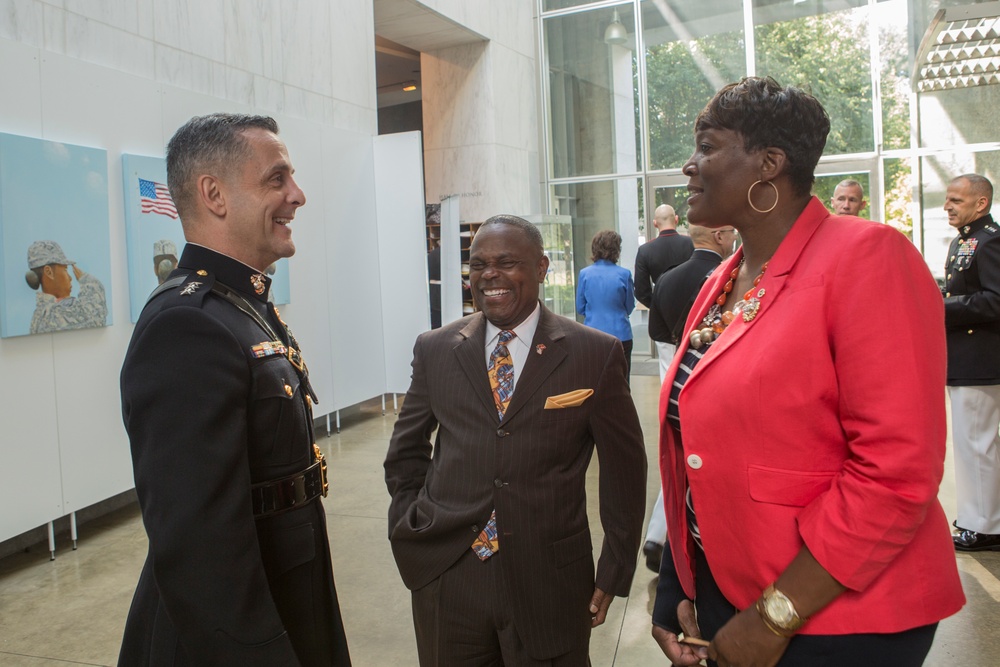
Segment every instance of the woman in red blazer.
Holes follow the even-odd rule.
[[[660,456],[670,547],[664,554],[653,618],[653,635],[675,665],[692,665],[705,656],[721,665],[921,665],[929,650],[938,621],[956,612],[964,603],[947,522],[937,499],[945,452],[945,342],[941,296],[921,256],[906,238],[886,225],[831,214],[809,193],[830,125],[825,110],[812,96],[768,78],[748,78],[722,89],[696,119],[696,150],[683,169],[689,180],[689,221],[711,227],[733,225],[744,239],[742,247],[710,277],[691,311],[683,340],[662,389]],[[678,641],[681,635],[711,639],[707,650]]]

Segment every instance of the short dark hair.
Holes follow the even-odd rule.
[[[205,170],[213,170],[219,174],[227,174],[231,167],[247,158],[250,152],[250,146],[244,135],[245,130],[262,129],[278,135],[278,125],[273,118],[257,115],[225,113],[214,113],[207,115],[193,117],[177,130],[167,145],[166,158],[168,188],[183,223],[186,213],[191,211],[194,203],[193,178]]]
[[[592,261],[603,259],[607,260],[613,263],[617,263],[621,253],[621,237],[615,230],[601,230],[594,235],[591,246],[592,250]]]
[[[980,174],[971,173],[964,174],[952,179],[952,183],[959,180],[965,180],[969,182],[970,188],[977,197],[985,197],[988,201],[986,212],[990,210],[992,204],[993,194],[993,186],[990,180]]]
[[[501,224],[513,226],[521,230],[529,239],[536,248],[539,255],[544,254],[544,250],[543,241],[541,233],[535,225],[517,216],[509,214],[499,214],[489,218],[479,227],[481,229],[487,226]]]
[[[696,118],[695,130],[720,129],[735,131],[743,137],[745,151],[754,151],[769,147],[778,147],[785,151],[788,159],[788,173],[797,195],[809,195],[814,181],[814,170],[823,151],[830,128],[830,120],[824,108],[815,97],[795,87],[783,87],[770,77],[745,77],[741,81],[727,85],[718,92]]]

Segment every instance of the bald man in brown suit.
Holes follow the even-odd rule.
[[[497,216],[485,222],[474,237],[470,261],[472,290],[482,311],[420,336],[415,344],[412,381],[393,434],[384,468],[390,496],[389,536],[400,574],[411,592],[420,666],[514,665],[587,666],[591,628],[603,623],[613,595],[627,596],[635,567],[644,513],[646,462],[640,426],[626,381],[624,353],[617,339],[553,314],[538,302],[538,288],[549,266],[537,228],[515,216]],[[604,538],[595,574],[585,492],[586,472],[596,446],[600,462],[600,509]],[[513,382],[490,379],[506,366]]]

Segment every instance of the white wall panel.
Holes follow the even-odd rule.
[[[424,189],[422,174],[422,145],[420,132],[407,132],[374,137],[379,259],[386,372],[385,392],[406,393],[410,383],[412,350],[416,336],[430,327],[429,302],[427,275]]]
[[[103,148],[108,151],[109,222],[112,264],[112,327],[51,335],[56,385],[55,401],[58,424],[65,515],[133,487],[133,482],[128,442],[121,421],[119,373],[131,332],[120,153],[124,150],[163,154],[152,149],[162,144],[159,87],[151,81],[46,52],[41,62],[43,138]]]
[[[41,58],[39,49],[21,44],[0,39],[0,77],[0,132],[39,137],[41,130],[40,62]]]
[[[326,200],[325,222],[328,277],[330,288],[329,315],[331,319],[334,384],[334,410],[383,394],[385,382],[385,361],[383,357],[383,333],[375,198],[374,153],[372,137],[325,127],[322,135]]]
[[[52,335],[0,338],[0,473],[0,509],[0,539],[32,529],[62,514],[62,499],[57,416],[54,401],[56,386],[52,348]],[[0,91],[17,91],[16,94],[0,94],[0,131],[38,137],[41,133],[40,54],[37,48],[0,39]]]
[[[62,515],[62,502],[57,414],[53,398],[56,394],[56,379],[52,353],[52,339],[56,334],[39,335],[0,339],[0,404],[3,408],[0,432],[0,540],[34,528]]]

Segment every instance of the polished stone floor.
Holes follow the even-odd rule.
[[[50,561],[46,544],[0,560],[0,664],[4,667],[37,667],[45,665],[114,665],[130,600],[147,547],[138,511],[133,505],[81,526],[79,550],[70,550],[68,535],[59,535],[56,561]],[[394,567],[386,537],[387,496],[382,475],[382,462],[394,422],[390,399],[388,413],[383,417],[379,401],[372,401],[342,415],[342,432],[319,440],[332,466],[332,492],[326,504],[337,581],[354,663],[357,667],[416,666],[409,597]],[[957,555],[958,566],[969,602],[959,614],[942,622],[927,665],[981,667],[1000,665],[1000,554]],[[650,613],[656,578],[640,562],[629,599],[616,598],[607,623],[595,631],[592,642],[592,660],[594,667],[662,665],[667,664],[650,637]],[[655,460],[657,425],[657,380],[638,358],[633,381],[634,398],[642,420],[650,460]],[[949,516],[954,517],[954,482],[949,462],[940,496]],[[602,540],[596,502],[592,500],[591,513],[595,544]],[[590,499],[596,499],[596,459],[589,476]],[[648,503],[656,497],[657,479],[651,474],[647,486]]]

